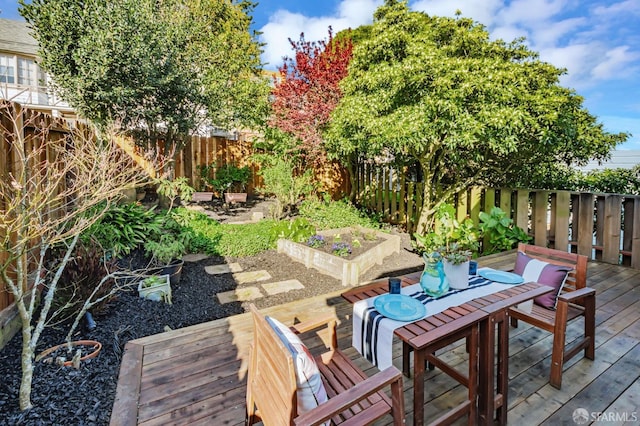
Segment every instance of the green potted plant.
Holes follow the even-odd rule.
[[[151,275],[162,275],[166,274],[170,276],[171,284],[178,284],[181,277],[181,272],[184,262],[181,257],[186,253],[186,246],[184,240],[171,233],[167,233],[162,235],[157,241],[149,241],[144,244],[146,254],[151,257],[151,262],[152,268],[150,269]]]
[[[442,204],[436,213],[436,219],[433,231],[424,235],[414,234],[417,244],[421,250],[427,253],[438,252],[443,261],[444,271],[450,286],[455,289],[466,288],[468,284],[469,262],[479,247],[479,235],[472,220],[468,218],[462,221],[458,221],[455,216],[455,208],[449,204]]]
[[[247,197],[246,186],[251,176],[251,171],[248,166],[240,167],[230,164],[226,165],[216,169],[215,179],[209,179],[209,184],[220,196],[224,196],[225,202],[229,203],[236,202],[246,202]]]

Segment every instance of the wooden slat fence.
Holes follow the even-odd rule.
[[[527,231],[533,238],[534,244],[576,252],[604,262],[640,269],[640,196],[523,189],[497,189],[473,187],[458,194],[452,202],[456,206],[458,218],[469,217],[478,225],[480,211],[489,211],[494,206],[500,207],[520,227]],[[405,173],[400,173],[389,167],[361,164],[357,172],[356,197],[359,204],[380,214],[387,222],[404,226],[409,233],[415,232],[421,206],[424,184],[410,180]]]

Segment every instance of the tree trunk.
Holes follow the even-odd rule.
[[[31,345],[31,327],[28,319],[22,318],[22,353],[21,358],[22,376],[19,393],[19,406],[22,411],[32,408],[31,396],[33,373],[33,368],[34,352]],[[33,294],[32,297],[36,297]]]

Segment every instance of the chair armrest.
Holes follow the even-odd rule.
[[[298,334],[304,333],[321,327],[330,325],[332,321],[337,323],[337,319],[334,313],[327,312],[309,320],[295,324],[291,327],[292,331]]]
[[[333,350],[338,348],[337,333],[336,329],[338,320],[336,316],[332,313],[324,313],[310,320],[293,325],[289,328],[296,334],[300,334],[326,326],[328,334],[328,341],[324,341],[327,347]]]
[[[302,414],[294,419],[294,424],[306,426],[321,424],[335,415],[340,413],[352,406],[356,403],[381,390],[395,382],[399,382],[399,388],[402,393],[402,373],[394,367],[390,367],[382,371],[357,384],[352,388],[333,397],[325,403],[307,412]]]
[[[592,288],[586,287],[577,290],[565,293],[558,296],[558,302],[573,303],[580,299],[587,297],[592,297],[596,295],[596,290]]]

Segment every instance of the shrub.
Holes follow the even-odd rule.
[[[483,247],[483,254],[489,254],[512,249],[519,242],[527,242],[531,239],[524,230],[515,225],[512,219],[508,218],[503,210],[497,207],[493,207],[490,213],[481,212],[479,218],[481,222],[479,226],[488,243],[486,247]]]
[[[292,162],[284,158],[270,156],[269,161],[265,160],[261,169],[260,174],[263,178],[264,184],[261,192],[268,194],[272,194],[275,198],[275,204],[271,212],[272,218],[277,220],[282,218],[284,214],[293,212],[295,206],[304,196],[308,196],[314,190],[313,179],[313,174],[312,170],[307,170],[302,174],[297,174],[294,166]]]
[[[61,321],[69,319],[79,313],[85,301],[89,299],[99,283],[108,274],[115,271],[117,267],[115,259],[106,260],[104,251],[95,244],[89,243],[78,243],[73,255],[62,272],[53,303],[54,312],[59,311]],[[104,283],[91,299],[96,300],[109,294],[115,284],[114,280],[110,279]],[[111,298],[107,298],[95,304],[91,309],[94,314],[103,311]],[[64,255],[57,249],[53,249],[48,254],[49,259],[54,259]]]
[[[270,237],[274,242],[281,238],[288,239],[299,243],[303,242],[316,233],[316,229],[311,225],[307,219],[299,217],[293,220],[285,220],[275,223],[270,232]]]
[[[87,244],[93,239],[99,243],[105,250],[115,257],[126,255],[141,244],[150,239],[159,238],[162,226],[162,218],[155,213],[153,209],[148,209],[137,203],[113,205],[106,211],[102,218],[83,233],[82,240]]]
[[[358,225],[364,227],[377,229],[381,227],[380,222],[368,216],[359,210],[349,202],[345,200],[335,201],[328,200],[324,201],[314,200],[305,200],[302,204],[299,211],[300,215],[305,218],[311,223],[319,229],[331,229],[347,227]]]

